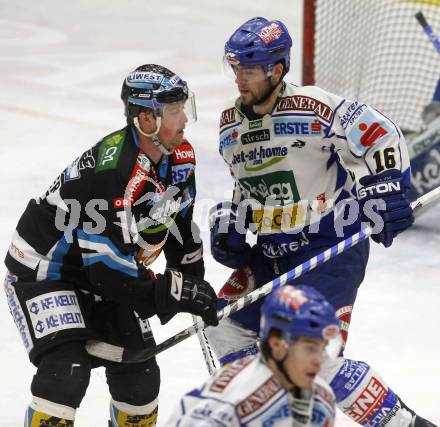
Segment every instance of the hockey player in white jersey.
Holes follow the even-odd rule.
[[[317,87],[299,87],[282,80],[289,70],[292,41],[284,23],[259,17],[247,21],[236,30],[225,45],[224,63],[234,77],[241,96],[229,104],[221,115],[219,150],[235,181],[233,199],[211,209],[211,252],[217,261],[235,270],[219,292],[220,304],[225,304],[248,293],[355,233],[368,224],[374,225],[372,239],[388,248],[395,237],[413,224],[413,215],[406,194],[410,184],[410,170],[406,145],[399,128],[389,119],[366,104],[351,101],[327,92]],[[341,358],[326,366],[323,374],[335,393],[337,406],[354,421],[369,427],[425,427],[433,425],[410,410],[368,363]],[[368,259],[369,242],[365,241],[297,279],[319,290],[335,308],[340,321],[343,335],[346,340],[352,312],[358,289],[363,280]],[[207,335],[222,364],[257,352],[256,340],[259,332],[259,309],[262,302],[256,302],[224,319],[217,328],[207,328]],[[252,248],[246,241],[247,229],[257,233],[257,243]]]
[[[262,307],[260,335],[261,341],[261,354],[240,359],[222,368],[204,384],[183,396],[175,413],[166,425],[183,427],[208,426],[236,427],[241,426],[261,426],[330,427],[334,425],[335,412],[334,395],[330,387],[317,375],[325,357],[330,357],[329,353],[335,353],[341,344],[339,325],[334,309],[319,292],[309,286],[295,286],[287,285],[273,291],[266,299]]]

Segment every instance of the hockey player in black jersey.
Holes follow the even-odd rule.
[[[192,220],[192,208],[195,195],[195,156],[192,146],[183,138],[184,128],[195,116],[194,96],[181,78],[162,66],[150,64],[139,67],[124,80],[121,97],[125,106],[127,126],[105,137],[69,165],[55,180],[45,194],[30,201],[18,223],[5,262],[9,271],[4,285],[9,306],[31,361],[38,368],[31,385],[33,399],[26,412],[25,426],[33,427],[50,425],[73,426],[76,411],[85,395],[92,367],[104,365],[111,396],[111,427],[156,425],[160,381],[159,368],[154,359],[142,363],[123,365],[89,356],[85,348],[86,339],[95,339],[130,348],[148,347],[155,344],[147,319],[157,313],[163,323],[179,312],[189,312],[201,316],[206,324],[217,325],[215,292],[204,278],[202,246],[197,227]],[[168,266],[164,274],[154,274],[148,267],[163,250]]]

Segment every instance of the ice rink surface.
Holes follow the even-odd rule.
[[[207,207],[231,195],[231,178],[217,151],[217,129],[219,114],[226,99],[235,94],[234,84],[223,76],[221,68],[222,51],[225,40],[236,27],[247,19],[257,15],[281,19],[286,23],[294,39],[293,64],[289,80],[300,84],[302,12],[299,0],[277,0],[270,2],[258,0],[230,1],[194,0],[158,2],[133,0],[77,0],[72,2],[45,0],[24,3],[13,0],[0,0],[0,157],[2,161],[0,204],[0,253],[5,255],[14,228],[29,199],[42,194],[68,163],[108,133],[125,125],[119,96],[122,80],[129,71],[144,63],[157,63],[167,66],[182,76],[196,94],[199,121],[187,130],[187,137],[195,147],[198,161],[198,203],[196,214],[203,231],[205,247],[209,248],[206,214]],[[351,358],[364,360],[373,365],[407,404],[434,422],[440,423],[440,231],[438,207],[434,207],[417,220],[416,226],[398,238],[390,250],[373,245],[366,279],[360,289],[354,313],[346,355]],[[30,364],[7,307],[4,295],[0,295],[1,344],[0,349],[0,427],[17,427],[22,425],[24,411],[31,397],[29,387],[34,370]],[[159,425],[164,426],[168,414],[182,393],[202,382],[207,374],[197,339],[193,337],[158,356],[162,379],[159,412]],[[106,426],[109,399],[103,370],[94,370],[88,392],[77,414],[76,427]],[[181,315],[162,327],[154,318],[152,323],[158,343],[190,324],[190,315]],[[231,271],[218,265],[206,254],[207,278],[218,290]],[[347,427],[354,424],[341,414],[336,425]],[[162,259],[153,266],[154,271],[162,271],[164,264]],[[0,276],[4,276],[5,268],[1,265]]]

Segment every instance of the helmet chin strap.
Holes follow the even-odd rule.
[[[166,147],[162,144],[157,136],[157,134],[160,130],[161,124],[161,117],[156,117],[157,128],[155,131],[149,134],[143,131],[140,126],[139,123],[138,117],[134,117],[133,122],[135,126],[139,133],[146,137],[149,137],[152,141],[155,146],[160,150],[162,154],[166,155],[170,155],[174,151],[166,149]]]
[[[283,359],[279,361],[272,357],[276,364],[278,369],[288,382],[292,384],[294,389],[296,386],[294,382],[293,382],[284,366],[284,361],[285,361],[287,357],[287,353]]]

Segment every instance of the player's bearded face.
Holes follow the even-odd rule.
[[[259,103],[267,94],[271,89],[268,77],[261,66],[256,66],[248,67],[240,66],[234,68],[235,76],[235,81],[239,90],[242,103],[245,105],[252,106]]]

